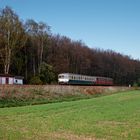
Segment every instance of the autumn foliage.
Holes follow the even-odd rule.
[[[85,44],[81,41],[74,41],[67,37],[58,35],[53,35],[50,30],[50,26],[42,22],[37,22],[31,19],[24,22],[20,20],[20,19],[11,8],[7,7],[5,9],[1,10],[0,15],[0,72],[3,73],[24,76],[24,82],[28,84],[35,76],[44,83],[42,84],[57,82],[57,74],[65,72],[95,76],[103,76],[110,77],[114,79],[114,83],[118,85],[129,85],[137,82],[140,78],[140,60],[135,60],[129,56],[124,55],[110,50],[103,50],[95,48],[90,48]],[[15,26],[12,28],[13,24]]]

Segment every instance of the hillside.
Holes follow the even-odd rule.
[[[50,85],[43,85],[45,86],[39,85],[21,85],[23,86],[15,85],[3,85],[5,86],[0,86],[0,107],[22,106],[26,105],[30,105],[41,104],[58,102],[67,101],[79,100],[80,99],[92,98],[105,95],[114,94],[120,91],[124,91],[133,90],[133,88],[125,87],[112,87],[88,86],[76,86]]]

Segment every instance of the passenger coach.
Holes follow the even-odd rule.
[[[90,76],[77,74],[67,73],[61,73],[63,74],[59,74],[58,77],[58,82],[59,84],[63,84],[78,85],[113,85],[113,79],[111,78],[106,77]]]

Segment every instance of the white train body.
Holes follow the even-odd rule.
[[[58,83],[61,84],[68,84],[77,85],[75,84],[80,85],[113,85],[113,79],[111,78],[106,77],[92,76],[82,75],[78,74],[66,73],[61,73],[63,74],[59,74],[58,77]]]

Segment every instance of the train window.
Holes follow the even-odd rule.
[[[60,75],[59,78],[64,78],[64,75]]]

